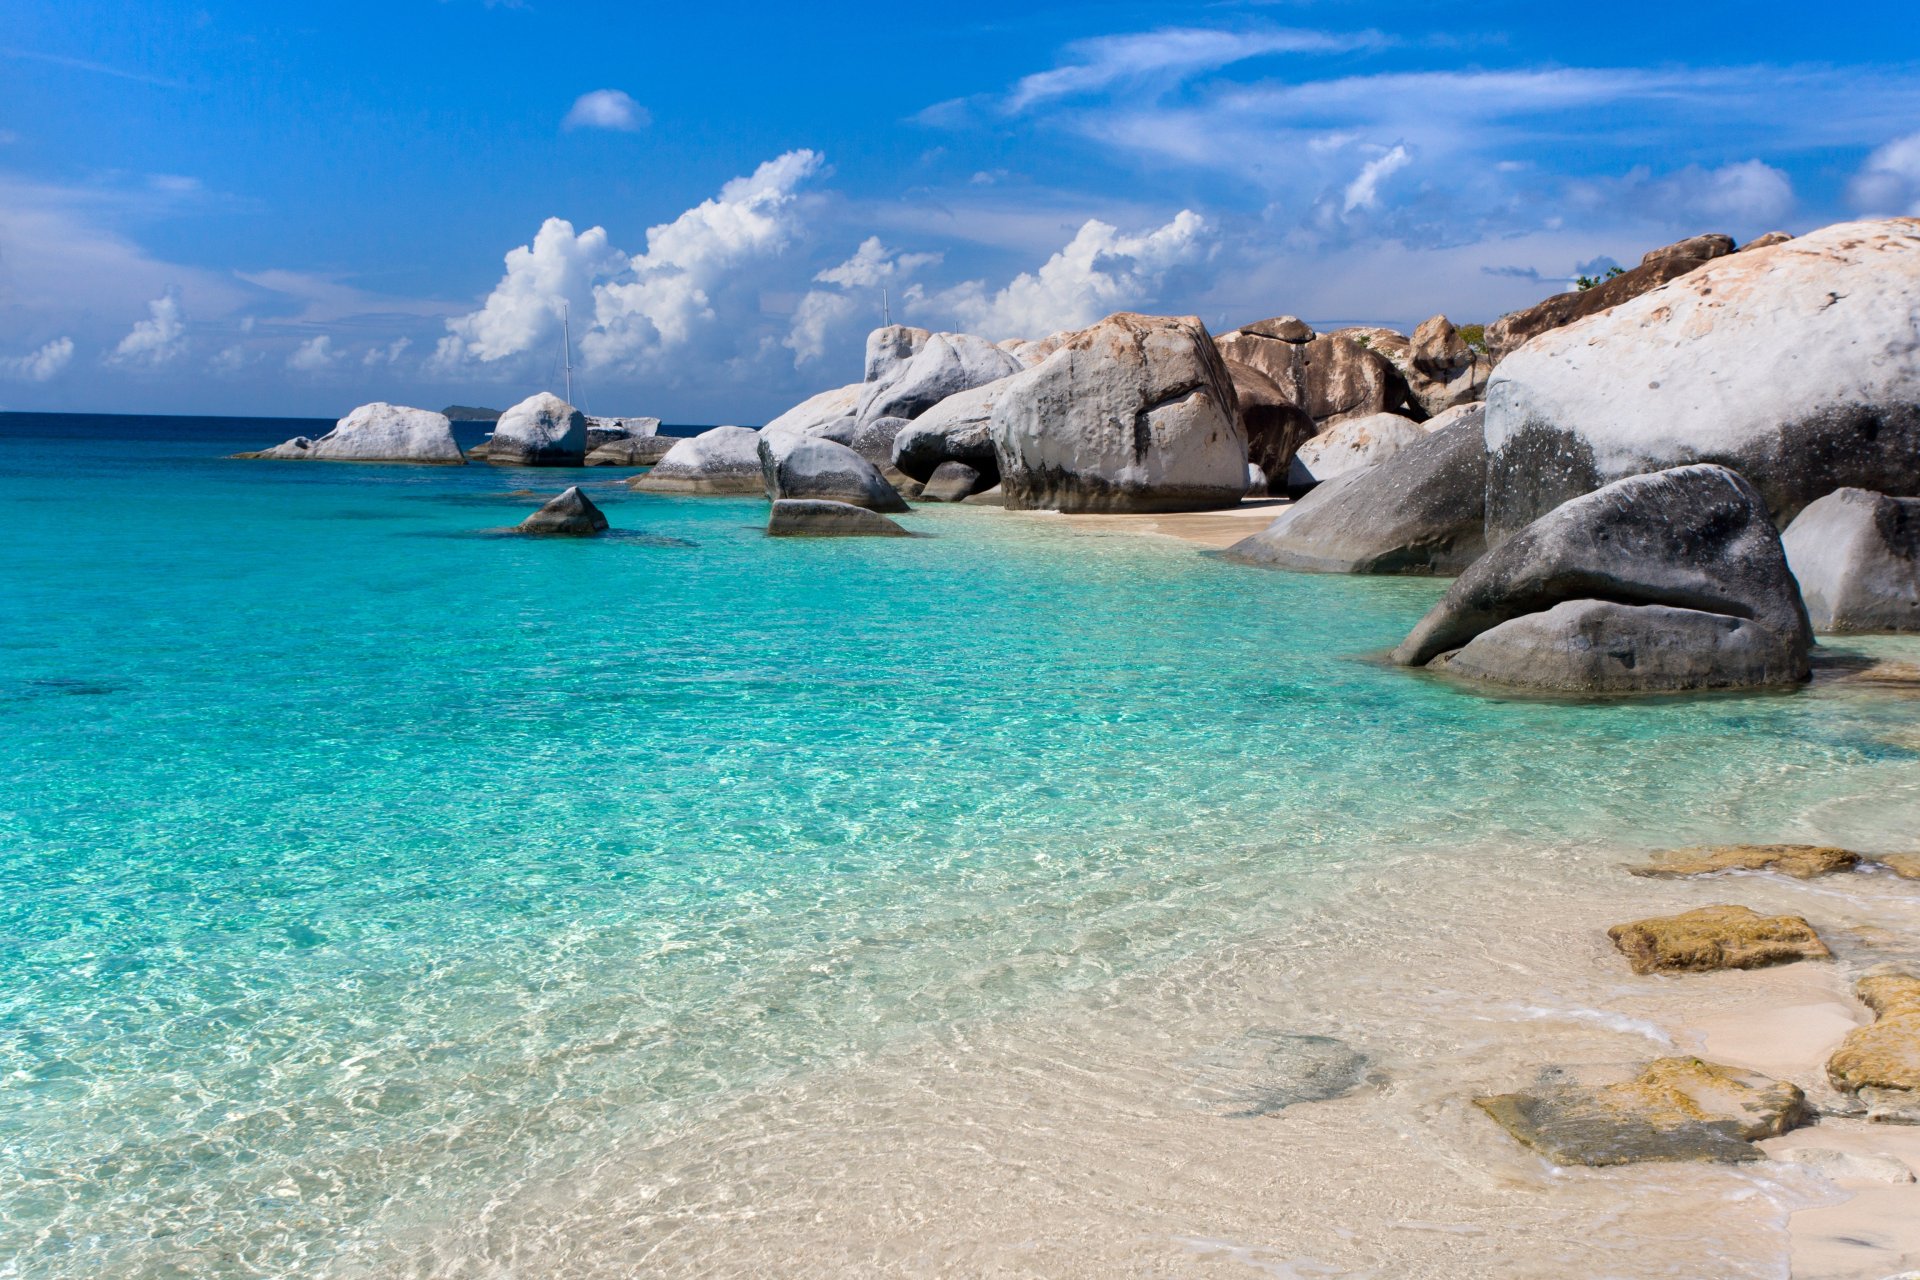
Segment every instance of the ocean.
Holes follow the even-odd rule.
[[[1102,1063],[1061,1060],[1078,1043],[1144,1055],[1126,1070],[1185,1079],[1221,1042],[1181,1042],[1183,1018],[1231,1038],[1249,999],[1268,1022],[1360,1042],[1383,1079],[1406,1078],[1407,1048],[1327,994],[1402,984],[1406,957],[1374,930],[1511,913],[1519,934],[1628,852],[1728,839],[1901,843],[1918,815],[1916,703],[1824,681],[1801,694],[1597,703],[1483,697],[1382,661],[1445,584],[1278,573],[1225,563],[1178,542],[971,507],[916,507],[909,540],[766,540],[764,502],[630,494],[618,472],[238,462],[223,455],[327,428],[304,420],[0,416],[0,1209],[0,1274],[13,1277],[723,1273],[715,1240],[754,1244],[765,1275],[836,1269],[937,1273],[958,1255],[874,1255],[803,1231],[861,1160],[808,1147],[752,1148],[762,1136],[880,1064],[1031,1029],[1106,1020],[1035,1065],[999,1122],[1016,1132]],[[615,532],[598,540],[524,539],[503,531],[572,482],[604,507]],[[1619,984],[1597,961],[1539,997],[1574,1027]],[[1173,980],[1257,951],[1260,988],[1230,996]],[[1128,1094],[1167,1125],[1229,1124],[1185,1094]],[[1912,640],[1826,645],[1829,661],[1920,655]],[[956,1215],[955,1240],[994,1241],[990,1219]],[[942,1230],[875,1208],[876,1233]],[[856,1130],[852,1111],[827,1109],[816,1132]],[[883,1148],[915,1149],[901,1111]],[[1401,1096],[1397,1123],[1419,1130],[1420,1100]],[[1425,993],[1459,1011],[1489,995]],[[1095,1213],[1064,1190],[1063,1218]]]

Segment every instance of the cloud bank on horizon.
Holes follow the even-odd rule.
[[[675,92],[704,72],[697,53],[650,71],[645,104],[617,84],[616,64],[584,59],[577,84],[432,94],[399,106],[335,86],[336,110],[424,112],[425,133],[362,129],[345,138],[319,120],[311,149],[278,146],[222,115],[219,104],[250,72],[203,51],[185,66],[130,62],[99,25],[95,39],[3,56],[20,75],[0,104],[0,407],[337,413],[362,400],[505,402],[551,382],[566,320],[590,411],[656,413],[675,421],[761,420],[804,395],[858,376],[860,342],[888,305],[897,320],[1000,338],[1041,336],[1124,308],[1195,313],[1217,328],[1284,312],[1322,323],[1491,320],[1590,271],[1689,233],[1800,230],[1848,216],[1920,215],[1920,71],[1881,29],[1851,60],[1804,61],[1805,49],[1778,47],[1739,63],[1567,66],[1529,48],[1524,21],[1477,43],[1402,36],[1376,13],[1368,28],[1269,24],[1228,9],[1214,21],[1158,5],[1129,28],[1010,39],[1004,27],[948,36],[993,42],[971,84],[931,75],[920,101],[895,84],[878,107],[866,78],[810,67],[806,101],[770,109],[738,79],[690,104]],[[491,7],[458,15],[462,31],[492,27],[483,55],[520,61],[542,28]],[[46,137],[35,95],[77,100],[72,137]],[[240,63],[250,18],[238,5],[212,16]],[[769,31],[761,57],[799,66],[807,54]],[[289,81],[330,69],[292,64]]]

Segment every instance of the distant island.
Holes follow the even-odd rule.
[[[500,418],[503,411],[489,408],[461,405],[453,405],[441,410],[442,414],[450,420],[464,422],[495,422]]]

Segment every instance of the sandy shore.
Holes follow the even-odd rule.
[[[1211,511],[1152,514],[1064,514],[1056,512],[1022,512],[1017,514],[1037,519],[1062,522],[1073,528],[1095,532],[1122,532],[1169,537],[1211,549],[1222,549],[1262,530],[1290,504],[1285,498],[1248,498],[1233,508]]]

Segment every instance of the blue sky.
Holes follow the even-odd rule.
[[[860,345],[887,289],[897,317],[928,326],[1028,338],[1125,308],[1199,313],[1216,330],[1272,314],[1408,326],[1435,312],[1483,322],[1562,288],[1570,277],[1697,231],[1801,230],[1854,215],[1920,214],[1920,26],[1909,5],[1614,4],[1569,17],[1566,6],[1358,3],[815,5],[483,3],[473,0],[252,4],[10,0],[0,36],[0,408],[337,415],[363,400],[501,405],[552,384],[563,304],[573,320],[583,407],[688,422],[761,421],[806,394],[858,378]]]

